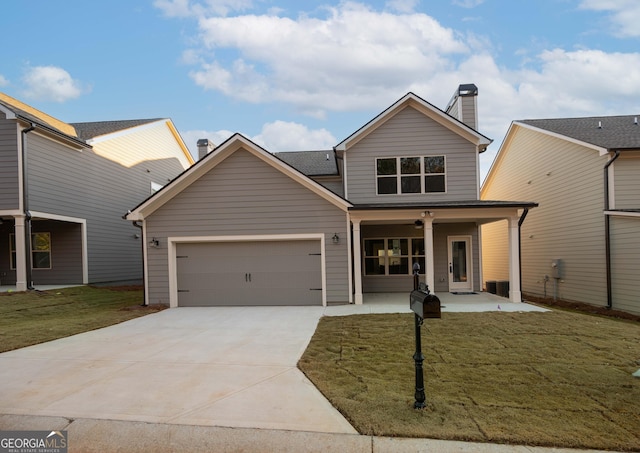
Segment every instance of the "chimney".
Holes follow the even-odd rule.
[[[461,84],[452,97],[446,109],[446,113],[447,113],[477,131],[478,124],[477,117],[477,101],[478,89],[475,84]]]
[[[207,139],[200,139],[197,141],[198,155],[198,160],[199,160],[203,159],[206,155],[214,149],[214,144]]]

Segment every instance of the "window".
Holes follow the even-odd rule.
[[[32,269],[51,269],[51,240],[50,233],[32,233],[31,237],[32,257]],[[10,263],[11,269],[16,269],[16,250],[15,235],[10,233]]]
[[[425,193],[445,192],[445,160],[444,156],[430,156],[424,158],[425,178]]]
[[[412,275],[413,263],[420,263],[420,273],[425,274],[425,263],[424,242],[424,238],[391,238],[387,239],[364,239],[364,265],[365,275]]]
[[[382,158],[376,159],[377,195],[391,194],[406,194],[437,193],[446,191],[445,156],[426,156],[424,157],[410,157]]]

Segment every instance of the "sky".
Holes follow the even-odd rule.
[[[237,131],[272,152],[331,148],[410,91],[443,110],[460,84],[471,83],[478,85],[478,130],[495,141],[481,157],[481,174],[485,175],[512,121],[522,119],[639,114],[640,102],[640,0],[407,0],[353,1],[317,0],[32,0],[28,3],[5,0],[0,9],[0,28],[4,38],[0,58],[0,90],[65,122],[78,122],[170,117],[194,155],[198,138],[208,138],[217,145]]]

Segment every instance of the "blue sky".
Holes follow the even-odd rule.
[[[209,138],[218,143],[238,131],[272,151],[329,149],[410,90],[443,109],[460,83],[475,83],[479,88],[479,131],[495,140],[480,162],[485,174],[512,120],[523,119],[640,113],[640,0],[390,0],[386,1],[280,0],[32,0],[27,6],[21,2],[3,2],[0,26],[5,38],[0,60],[0,90],[67,122],[170,117],[192,150],[198,138]]]

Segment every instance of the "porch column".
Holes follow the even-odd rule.
[[[433,225],[433,219],[429,217],[423,219],[424,223],[423,230],[424,228],[425,261],[425,279],[429,289],[433,293],[435,293],[435,277],[434,254]]]
[[[512,302],[522,302],[520,275],[520,257],[519,244],[520,240],[519,233],[519,217],[511,217],[508,219],[509,241],[509,297]]]
[[[355,286],[354,303],[359,305],[363,303],[362,284],[362,264],[361,239],[360,220],[353,220],[353,245],[354,279]]]
[[[14,233],[16,258],[15,262],[16,270],[16,291],[27,291],[27,267],[25,235],[25,219],[23,215],[19,215],[14,217],[15,222]]]

